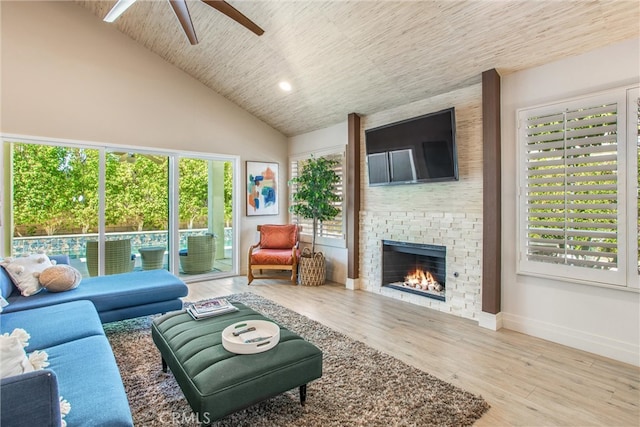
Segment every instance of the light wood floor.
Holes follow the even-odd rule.
[[[640,426],[640,368],[508,330],[492,331],[478,327],[476,322],[363,291],[351,291],[338,284],[329,284],[319,287],[294,286],[283,280],[255,280],[249,287],[244,276],[189,284],[190,292],[186,299],[192,301],[239,292],[253,292],[320,322],[353,338],[468,391],[483,396],[492,407],[475,425],[482,426],[526,425],[531,426],[565,425],[570,426]]]

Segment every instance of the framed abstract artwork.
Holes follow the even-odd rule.
[[[278,200],[279,196],[278,191],[278,163],[274,163],[251,161],[246,161],[247,207],[246,212],[246,216],[272,215],[278,215]]]

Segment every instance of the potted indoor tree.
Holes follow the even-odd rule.
[[[339,181],[339,177],[334,170],[339,161],[322,157],[316,158],[312,156],[309,160],[305,161],[298,176],[290,180],[288,184],[296,186],[292,199],[293,203],[290,208],[290,212],[312,221],[312,239],[311,250],[304,248],[299,261],[299,280],[301,285],[316,286],[324,284],[326,276],[326,265],[323,253],[315,250],[318,223],[335,218],[340,212],[339,208],[334,205],[342,199],[335,192],[335,186]]]

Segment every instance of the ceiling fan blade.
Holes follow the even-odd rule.
[[[116,4],[113,7],[108,13],[103,20],[110,23],[113,22],[133,4],[137,0],[118,0]]]
[[[228,3],[222,0],[201,0],[206,4],[224,14],[230,18],[234,20],[259,36],[263,34],[264,30]]]
[[[192,45],[196,45],[198,41],[190,14],[186,4],[186,0],[168,0],[175,13],[180,23],[183,28],[186,35]]]

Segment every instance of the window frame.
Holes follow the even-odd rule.
[[[637,219],[637,155],[635,146],[638,136],[638,116],[633,114],[631,106],[634,94],[638,94],[638,86],[631,85],[582,96],[555,101],[540,105],[518,109],[516,113],[516,139],[518,192],[517,197],[517,274],[617,289],[640,290],[640,282],[637,265],[638,241],[632,237]],[[565,264],[558,264],[528,259],[527,246],[528,237],[527,180],[527,157],[526,128],[525,124],[527,117],[541,116],[545,114],[590,107],[613,102],[617,103],[617,171],[617,199],[616,239],[617,247],[617,270],[604,270]],[[570,186],[565,183],[562,188],[570,190]],[[636,154],[632,160],[630,154]]]
[[[337,218],[340,218],[342,234],[341,238],[319,234],[316,238],[316,245],[339,248],[347,248],[347,243],[346,239],[347,233],[346,202],[347,196],[346,194],[347,178],[346,172],[347,162],[346,146],[336,146],[325,149],[291,155],[288,160],[288,182],[294,177],[293,164],[302,161],[310,159],[312,157],[341,156],[341,182],[337,185],[342,186],[340,208],[341,211]],[[302,219],[302,229],[300,235],[300,240],[304,243],[311,243],[312,237],[311,220]],[[288,209],[289,214],[289,223],[299,224],[297,216]],[[293,188],[289,186],[288,208],[292,206],[292,200],[294,192]]]

